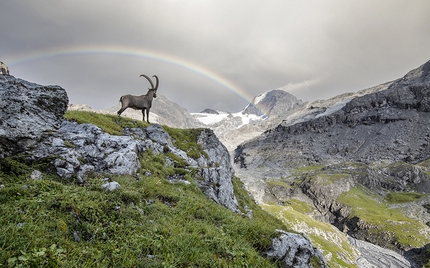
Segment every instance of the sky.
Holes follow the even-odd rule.
[[[0,2],[0,60],[9,66],[10,75],[43,85],[59,85],[67,91],[70,103],[88,105],[95,109],[106,109],[116,105],[120,97],[126,94],[145,95],[150,83],[139,74],[157,75],[160,81],[158,92],[191,112],[198,112],[207,108],[231,112],[241,111],[257,94],[281,88],[304,101],[327,99],[343,93],[357,91],[399,78],[430,60],[430,0],[362,0],[358,1],[336,0],[168,0],[15,0]]]

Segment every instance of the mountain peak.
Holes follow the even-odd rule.
[[[279,89],[268,91],[258,95],[253,100],[242,112],[244,114],[254,114],[258,116],[267,115],[267,116],[278,115],[284,112],[289,110],[298,105],[302,104],[302,101],[297,98],[291,94],[283,90]]]
[[[430,86],[430,61],[427,61],[427,62],[417,68],[410,71],[404,76],[398,80],[393,83],[390,87],[405,86],[414,86],[418,84],[424,85],[426,86]]]

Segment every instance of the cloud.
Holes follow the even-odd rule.
[[[243,108],[252,97],[266,91],[286,85],[291,92],[301,99],[329,98],[345,92],[356,91],[398,78],[430,59],[430,36],[427,29],[430,24],[430,1],[345,1],[341,0],[279,1],[175,1],[99,0],[89,1],[16,0],[2,2],[0,13],[0,59],[10,66],[11,74],[40,84],[59,84],[66,89],[72,103],[84,103],[100,110],[115,105],[120,94],[145,92],[147,85],[137,76],[142,72],[160,75],[160,93],[192,112],[210,108],[237,111]],[[222,84],[204,74],[168,61],[134,55],[109,53],[66,54],[53,57],[29,58],[25,61],[13,62],[22,55],[31,55],[40,51],[50,52],[64,48],[81,46],[106,47],[136,47],[179,58],[208,70],[227,83]]]

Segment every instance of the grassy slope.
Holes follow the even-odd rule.
[[[425,195],[412,192],[406,192],[402,193],[394,192],[387,194],[384,200],[361,187],[354,187],[348,192],[341,195],[336,201],[351,207],[352,211],[351,217],[357,216],[362,220],[374,226],[373,232],[384,234],[388,232],[393,236],[396,241],[405,247],[421,247],[429,243],[429,235],[422,232],[427,229],[423,224],[418,221],[405,216],[399,209],[389,208],[392,204],[417,201]],[[308,216],[312,209],[306,203],[293,199],[289,199],[284,206],[273,204],[262,204],[263,208],[280,219],[290,228],[297,231],[304,231],[310,238],[315,246],[322,251],[331,267],[344,267],[355,266],[347,260],[353,260],[355,255],[354,251],[350,245],[346,245],[346,241],[342,240],[342,234],[337,230],[331,230],[332,226],[315,220]],[[293,170],[293,175],[286,180],[272,181],[266,182],[271,185],[283,187],[288,191],[295,187],[305,178],[310,178],[314,183],[325,185],[333,183],[337,183],[339,179],[346,178],[348,174],[338,173],[324,173],[323,166],[308,166]],[[333,238],[336,234],[339,241],[335,243],[329,242],[337,240]],[[348,163],[348,165],[363,165],[360,163]],[[425,267],[430,267],[429,257]],[[327,257],[327,253],[331,253],[332,258]],[[324,239],[323,235],[332,237]],[[430,256],[430,249],[427,255]]]
[[[192,170],[183,168],[183,163],[178,164],[179,168],[164,166],[165,155],[155,155],[148,151],[141,156],[142,165],[141,175],[150,170],[152,175],[141,179],[131,176],[91,175],[83,186],[62,180],[47,170],[45,164],[27,164],[19,157],[4,159],[0,164],[0,211],[0,266],[45,267],[181,267],[195,266],[206,267],[244,266],[259,267],[275,267],[279,265],[260,256],[270,245],[276,229],[286,229],[282,222],[260,209],[250,198],[238,179],[233,180],[241,211],[246,205],[255,211],[253,220],[236,214],[206,198],[191,177]],[[120,134],[122,127],[140,125],[145,123],[104,115],[81,112],[68,112],[65,117],[82,123],[93,123],[113,134]],[[179,172],[192,184],[170,184],[164,177]],[[119,182],[122,187],[112,192],[101,189],[104,177]],[[43,180],[29,180],[31,172],[35,169],[43,171]],[[169,129],[170,135],[195,135],[192,130],[179,130]]]

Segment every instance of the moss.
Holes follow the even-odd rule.
[[[416,201],[420,199],[420,198],[424,196],[424,194],[417,193],[411,192],[390,192],[385,198],[386,201],[391,204],[400,203],[404,203]]]
[[[293,198],[288,200],[285,205],[290,207],[294,209],[295,211],[303,213],[308,213],[312,212],[312,210],[311,208],[306,202],[296,199]]]
[[[290,184],[286,182],[277,180],[273,180],[275,181],[266,181],[266,182],[268,185],[279,186],[283,187],[288,189],[291,188]]]
[[[314,183],[324,185],[328,185],[333,184],[345,179],[349,179],[350,177],[350,175],[349,174],[339,173],[334,173],[330,174],[319,174],[311,175],[311,179]]]
[[[292,172],[294,173],[298,173],[300,174],[313,172],[321,170],[324,168],[324,165],[314,165],[310,166],[305,166],[298,168],[297,168]]]
[[[182,129],[172,128],[167,126],[163,126],[167,133],[173,138],[173,142],[176,147],[187,153],[187,156],[191,158],[196,159],[202,155],[207,158],[208,156],[204,151],[200,144],[197,143],[197,138],[201,133],[204,129]]]
[[[86,123],[89,124],[93,124],[100,128],[107,133],[114,135],[122,135],[123,129],[126,128],[144,128],[149,126],[149,124],[145,122],[117,116],[83,111],[67,111],[64,115],[64,119],[82,124]]]

